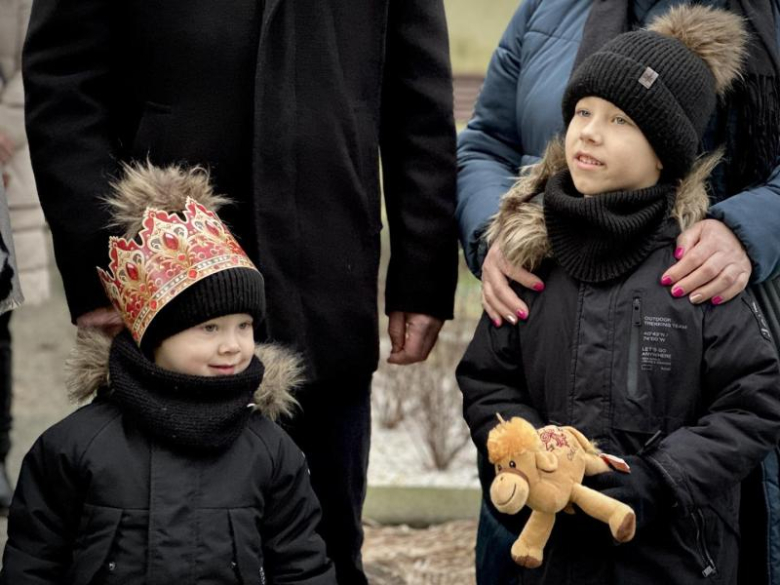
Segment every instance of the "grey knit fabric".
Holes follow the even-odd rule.
[[[664,166],[663,180],[671,181],[681,178],[689,171],[697,154],[701,138],[716,104],[715,78],[705,62],[677,39],[644,30],[621,34],[585,60],[572,74],[563,98],[563,116],[567,126],[573,116],[576,104],[583,97],[594,96],[610,101],[630,116],[643,132]]]

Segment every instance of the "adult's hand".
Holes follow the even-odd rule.
[[[423,361],[427,358],[437,339],[443,324],[442,320],[428,315],[398,311],[389,313],[388,333],[392,344],[391,353],[388,359],[388,363],[400,365],[405,365]]]
[[[76,319],[76,325],[80,328],[98,328],[102,329],[109,335],[114,336],[120,332],[124,326],[123,320],[118,312],[112,307],[100,307],[82,315]]]
[[[744,290],[748,283],[752,272],[752,265],[742,244],[730,229],[723,222],[713,219],[706,219],[695,224],[686,230],[678,237],[675,255],[679,262],[665,272],[661,279],[661,283],[666,286],[671,286],[671,294],[676,297],[688,296],[690,301],[695,304],[710,300],[716,305],[728,301]]]
[[[7,135],[1,132],[0,133],[0,164],[4,164],[10,160],[14,153],[15,149],[15,145]]]
[[[482,305],[495,326],[500,326],[505,319],[514,325],[520,320],[524,320],[528,318],[529,311],[527,305],[517,296],[509,285],[509,279],[516,281],[526,288],[540,292],[544,290],[544,283],[534,274],[524,269],[511,266],[506,260],[498,245],[494,245],[489,249],[482,266]]]

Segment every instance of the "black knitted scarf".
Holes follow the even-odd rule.
[[[111,393],[108,398],[114,401],[130,419],[151,437],[170,447],[184,448],[192,452],[215,453],[227,448],[238,436],[245,426],[252,411],[248,406],[264,375],[264,366],[255,356],[246,370],[236,375],[211,377],[186,375],[162,369],[145,357],[127,332],[122,332],[115,338],[110,352],[109,367]]]
[[[772,3],[767,0],[727,0],[728,9],[746,19],[748,32],[752,35],[743,69],[742,79],[737,81],[722,105],[722,132],[726,147],[726,196],[739,192],[752,185],[765,181],[774,168],[780,152],[780,60],[776,51],[775,20]],[[574,67],[617,35],[632,29],[635,20],[626,0],[594,0],[586,22]],[[699,4],[708,5],[705,1],[698,0]]]
[[[567,273],[579,280],[590,283],[604,282],[625,274],[641,263],[658,245],[667,228],[675,197],[675,187],[661,184],[637,191],[608,193],[586,198],[575,189],[569,171],[561,171],[548,181],[544,194],[544,212],[548,235],[554,257]]]

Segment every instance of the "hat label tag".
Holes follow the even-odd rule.
[[[639,77],[638,82],[642,85],[647,89],[650,89],[656,80],[660,76],[657,72],[650,67],[647,67],[641,76]]]

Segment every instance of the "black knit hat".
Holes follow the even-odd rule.
[[[256,333],[264,318],[265,306],[264,279],[259,271],[247,268],[234,268],[219,272],[197,282],[183,291],[161,309],[151,322],[142,339],[141,350],[148,355],[167,338],[196,325],[221,316],[245,312],[253,317],[253,325]]]
[[[718,94],[725,92],[738,74],[744,52],[746,33],[740,17],[725,11],[701,6],[675,7],[654,22],[648,29],[625,33],[613,39],[589,57],[573,72],[563,98],[563,117],[567,126],[574,114],[577,102],[584,97],[595,96],[607,100],[626,112],[640,128],[662,163],[665,180],[678,180],[688,173],[697,155],[703,133],[716,105]]]

